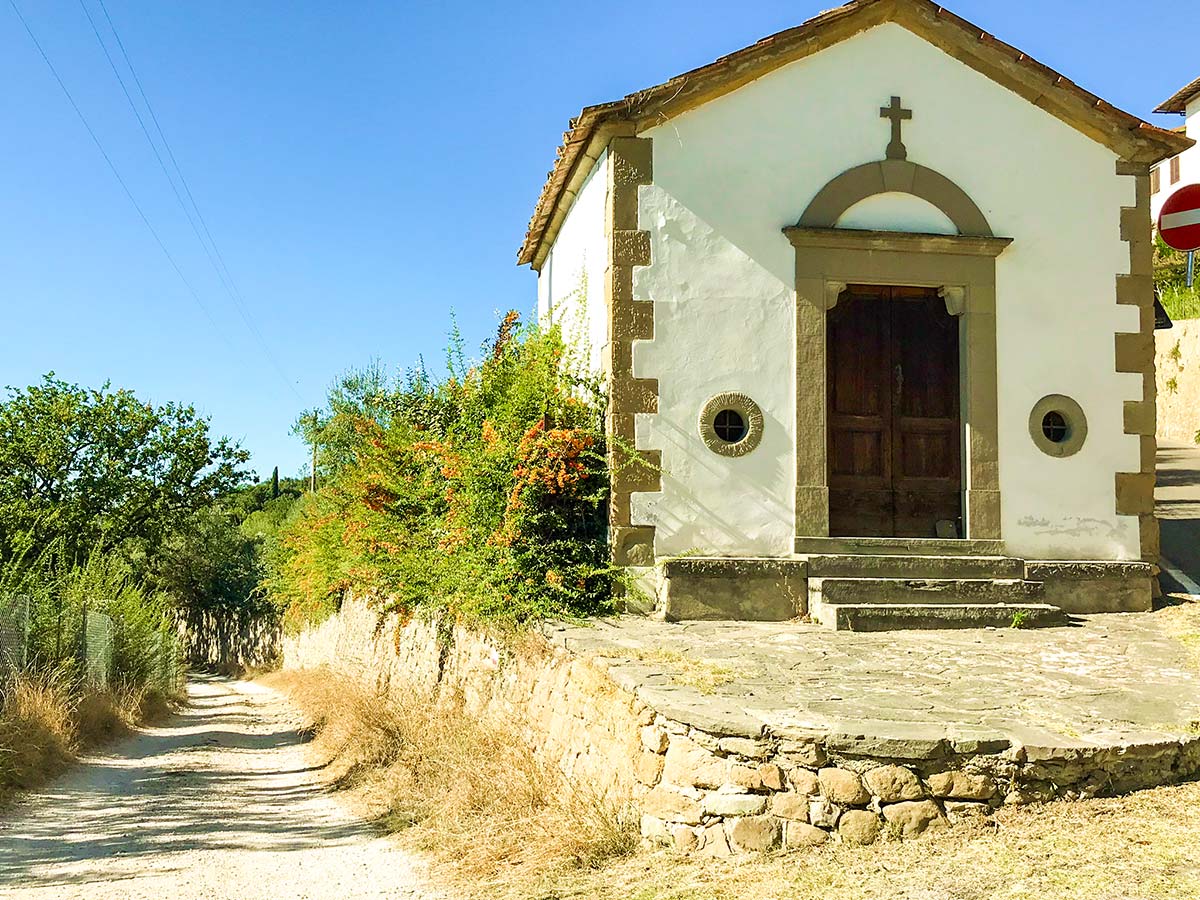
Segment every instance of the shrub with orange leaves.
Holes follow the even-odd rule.
[[[434,380],[422,368],[384,386],[378,378],[348,377],[332,391],[328,410],[311,419],[319,451],[328,434],[329,454],[320,474],[320,487],[286,525],[267,587],[277,603],[308,620],[329,613],[346,590],[383,598],[386,604],[408,610],[441,606],[467,618],[524,622],[551,616],[580,616],[609,608],[616,574],[608,564],[606,510],[609,476],[605,455],[602,393],[597,380],[583,376],[575,354],[556,330],[519,326],[516,313],[507,314],[481,360],[469,364],[456,335],[452,340],[447,375]]]

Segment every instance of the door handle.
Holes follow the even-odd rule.
[[[895,392],[897,397],[902,397],[904,377],[903,368],[901,364],[897,364],[894,368],[894,378]]]

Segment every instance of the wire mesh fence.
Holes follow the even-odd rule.
[[[25,596],[0,596],[0,687],[7,683],[13,673],[25,670],[29,664],[28,655],[30,624],[30,599]]]
[[[180,643],[176,635],[166,629],[133,631],[122,628],[122,623],[103,613],[85,608],[80,615],[67,615],[39,608],[29,596],[0,595],[0,696],[16,674],[67,665],[74,671],[83,686],[103,691],[121,681],[174,694],[182,684],[184,669]]]

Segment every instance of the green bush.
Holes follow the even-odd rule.
[[[147,594],[123,558],[112,552],[93,551],[82,564],[69,565],[61,548],[55,546],[30,563],[18,558],[2,565],[0,590],[8,596],[23,596],[29,599],[28,670],[41,673],[68,672],[77,682],[84,676],[84,624],[86,611],[100,613],[112,620],[111,666],[108,673],[111,683],[134,689],[157,684],[163,671],[164,655],[174,653],[175,640],[163,597]]]
[[[508,313],[483,362],[467,367],[457,338],[451,346],[447,376],[435,381],[421,368],[393,381],[376,365],[343,378],[332,390],[327,410],[304,415],[299,426],[320,452],[319,489],[288,508],[276,543],[267,549],[268,592],[292,626],[318,620],[333,611],[346,591],[386,598],[386,606],[407,610],[440,608],[471,619],[520,623],[547,617],[595,614],[610,607],[616,573],[608,564],[606,510],[609,480],[603,424],[603,393],[597,380],[586,375],[556,329],[518,328],[516,313]]]
[[[1154,279],[1164,309],[1173,320],[1180,320],[1200,318],[1200,285],[1189,288],[1186,284],[1186,266],[1187,254],[1170,248],[1163,242],[1161,236],[1156,234],[1154,252]]]

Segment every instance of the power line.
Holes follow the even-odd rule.
[[[74,111],[145,226],[192,297],[218,334],[224,334],[210,311],[183,272],[134,196],[117,168],[40,43],[14,0],[9,0],[10,5]]]
[[[229,274],[221,254],[185,178],[145,91],[119,34],[103,0],[98,0],[100,7],[111,30],[140,95],[145,105],[161,141],[197,216],[223,268]],[[230,275],[231,284],[234,281]]]
[[[78,1],[134,115],[188,222],[226,293],[279,376],[297,398],[303,400],[251,316],[247,305],[202,214],[168,141],[107,8],[102,0],[98,1],[110,29],[177,177],[191,203],[191,210],[184,200],[116,64],[84,0]],[[207,238],[207,242],[196,225],[197,219]]]

